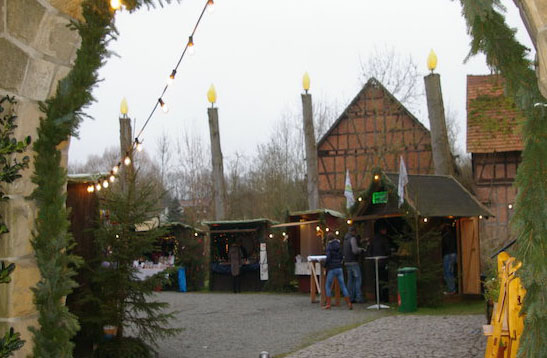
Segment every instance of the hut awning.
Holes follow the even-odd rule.
[[[490,216],[494,216],[478,199],[467,190],[456,180],[452,176],[430,175],[408,175],[408,183],[405,190],[405,199],[421,216],[434,217],[441,217],[452,216],[457,217]],[[399,173],[385,173],[388,180],[397,188]]]

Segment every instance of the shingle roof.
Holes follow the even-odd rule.
[[[467,75],[467,152],[476,153],[504,152],[509,151],[521,151],[523,147],[520,131],[520,123],[524,118],[511,99],[504,96],[504,79],[498,75]]]
[[[422,216],[427,217],[438,217],[453,216],[457,217],[488,216],[495,216],[456,180],[452,176],[430,175],[408,175],[408,182],[405,196],[409,199],[408,203]],[[396,188],[398,184],[398,173],[386,173],[387,178]]]

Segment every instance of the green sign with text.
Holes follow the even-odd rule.
[[[372,203],[375,204],[383,204],[387,203],[388,199],[388,195],[387,191],[383,191],[379,192],[374,192],[372,196]]]

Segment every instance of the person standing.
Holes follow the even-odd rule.
[[[456,294],[456,287],[455,268],[457,261],[457,244],[455,232],[450,224],[444,223],[441,231],[442,239],[443,265],[444,273],[444,277],[447,289],[443,294],[450,295]]]
[[[349,293],[345,285],[344,280],[342,267],[343,255],[341,248],[340,241],[336,238],[334,234],[330,233],[327,236],[328,242],[326,252],[326,256],[325,266],[328,271],[327,275],[325,291],[326,295],[326,305],[322,308],[327,309],[331,309],[331,300],[332,294],[331,287],[335,277],[338,281],[345,300],[350,310],[353,308],[349,297]]]
[[[377,231],[370,243],[368,250],[368,256],[373,257],[384,256],[389,257],[391,252],[389,240],[387,236],[387,227],[383,224],[379,224],[377,227]],[[380,292],[380,301],[385,302],[389,301],[389,291],[387,286],[388,276],[388,271],[387,267],[388,259],[386,258],[378,260],[378,273]]]
[[[232,281],[233,293],[237,293],[241,292],[241,286],[240,277],[242,261],[242,253],[240,245],[236,242],[230,246],[228,254],[230,259]]]
[[[350,226],[349,229],[344,238],[343,248],[344,260],[344,264],[346,268],[348,279],[348,289],[350,297],[350,301],[353,303],[362,303],[363,301],[361,289],[362,281],[362,275],[359,260],[360,254],[365,252],[364,248],[359,247],[358,239],[357,239],[355,227]]]

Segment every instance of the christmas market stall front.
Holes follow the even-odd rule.
[[[340,228],[344,223],[345,219],[345,215],[337,211],[326,209],[315,209],[317,210],[298,211],[289,213],[287,222],[271,226],[277,231],[282,231],[282,235],[287,238],[290,257],[294,260],[294,273],[298,281],[298,288],[300,292],[306,293],[310,292],[310,278],[311,272],[307,258],[310,256],[325,255],[326,234],[330,231],[336,235],[341,235]]]
[[[158,257],[157,261],[161,260],[178,269],[177,273],[173,275],[173,279],[170,282],[171,288],[182,290],[180,286],[185,285],[184,291],[195,291],[203,288],[207,271],[206,258],[206,235],[205,231],[199,229],[181,222],[167,222],[160,225],[166,232],[164,236],[158,241],[154,255]],[[183,282],[180,277],[180,269],[183,269],[185,279]]]
[[[215,291],[228,291],[233,289],[233,281],[229,254],[231,246],[236,245],[241,249],[242,264],[240,268],[239,282],[242,291],[259,291],[263,289],[265,283],[268,279],[268,270],[266,244],[267,238],[270,234],[270,227],[274,224],[270,219],[260,218],[259,219],[241,220],[211,221],[203,222],[209,229],[211,269],[210,274],[210,290]]]
[[[429,175],[407,175],[408,183],[399,189],[399,173],[387,173],[375,171],[369,188],[358,195],[357,200],[351,211],[351,219],[362,239],[361,244],[366,247],[376,240],[383,240],[387,243],[384,255],[390,256],[379,265],[385,267],[384,276],[389,282],[384,288],[383,297],[388,298],[388,287],[390,300],[396,297],[395,287],[398,267],[413,266],[418,268],[418,302],[424,304],[433,304],[441,300],[443,288],[443,250],[447,251],[445,243],[452,241],[457,256],[456,267],[456,291],[460,294],[481,294],[481,276],[478,220],[486,220],[494,215],[484,206],[460,183],[451,176]],[[373,260],[365,260],[364,289],[366,297],[372,300],[375,296],[375,270]],[[399,202],[398,190],[405,190],[402,194],[404,200]],[[370,247],[367,256],[371,256]],[[384,280],[380,276],[380,284]]]

